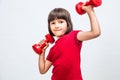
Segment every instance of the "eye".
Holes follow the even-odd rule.
[[[60,21],[60,23],[64,23],[64,21]]]
[[[50,24],[55,24],[55,22],[50,22]]]
[[[64,23],[64,21],[60,20],[59,23]]]

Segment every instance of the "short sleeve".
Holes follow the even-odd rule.
[[[77,35],[80,31],[81,33],[81,30],[77,30],[73,32],[74,38],[74,39],[77,45],[78,43],[78,45],[83,41],[79,41],[77,38]]]

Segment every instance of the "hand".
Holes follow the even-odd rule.
[[[48,47],[50,45],[46,42],[45,44],[47,45],[42,49],[42,53],[45,53],[45,51]],[[45,40],[44,39],[42,40],[37,44],[42,45],[43,44]]]
[[[85,4],[83,4],[82,7],[82,9],[88,13],[92,11],[93,12],[94,12],[93,7],[92,5],[85,6]]]

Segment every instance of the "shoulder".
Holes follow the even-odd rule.
[[[79,34],[77,33],[83,31],[81,30],[73,30],[68,34],[70,34],[74,35],[72,34],[76,35]]]
[[[79,44],[83,41],[78,40],[77,36],[79,32],[82,32],[82,30],[72,30],[68,35],[69,40],[76,42],[75,43]]]

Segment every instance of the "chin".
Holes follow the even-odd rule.
[[[60,37],[64,35],[64,33],[55,33],[53,34],[57,37]]]
[[[54,36],[59,37],[63,36],[64,35],[57,34]]]

